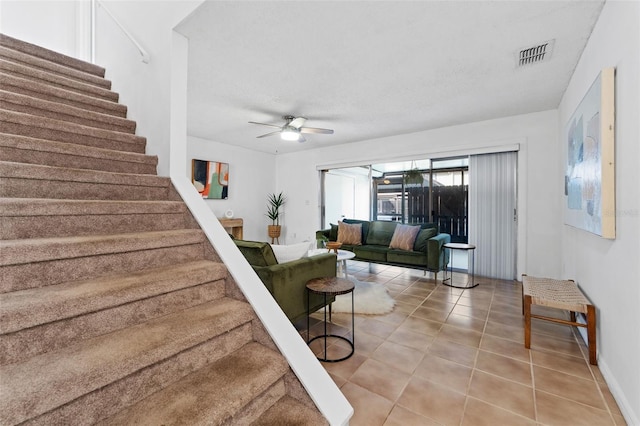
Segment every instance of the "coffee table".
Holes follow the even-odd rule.
[[[355,333],[354,320],[354,296],[353,291],[355,287],[353,282],[346,279],[335,277],[325,277],[321,278],[315,278],[308,281],[306,285],[307,291],[307,345],[318,339],[324,339],[324,357],[317,357],[320,361],[329,362],[337,362],[345,360],[352,356],[354,352],[354,337]],[[352,301],[352,324],[351,341],[343,336],[327,333],[327,297],[351,293]],[[310,339],[309,326],[309,319],[310,315],[309,308],[309,295],[313,293],[324,295],[324,330],[323,334]],[[327,338],[330,337],[340,339],[349,343],[351,350],[349,354],[343,357],[335,359],[329,359],[327,353]]]
[[[308,256],[312,256],[327,253],[335,253],[337,257],[338,267],[338,273],[342,273],[343,277],[346,278],[348,277],[347,268],[347,262],[345,261],[355,258],[355,253],[347,250],[340,250],[342,249],[334,250],[324,249],[319,249],[308,250]]]

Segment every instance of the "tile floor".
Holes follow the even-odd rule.
[[[624,420],[598,368],[589,365],[587,347],[571,328],[533,319],[531,351],[523,347],[523,319],[521,313],[521,288],[520,283],[476,277],[480,286],[467,290],[454,289],[435,283],[432,275],[423,276],[421,271],[349,261],[348,272],[362,281],[384,284],[396,301],[394,312],[383,315],[355,315],[355,354],[341,363],[322,363],[354,408],[351,426],[365,425],[625,425]],[[333,313],[332,332],[350,336],[351,315]],[[347,344],[335,338],[328,348],[328,355],[338,358],[347,352]],[[311,320],[311,336],[320,334],[322,313],[316,313]],[[322,351],[319,339],[311,345],[314,352]],[[296,326],[306,338],[306,321]],[[467,279],[463,274],[457,274],[457,279]]]

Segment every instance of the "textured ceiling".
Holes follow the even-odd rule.
[[[282,153],[352,142],[549,109],[557,107],[603,5],[603,1],[574,1],[294,1],[207,1],[177,28],[189,40],[188,133],[193,136],[270,153]],[[247,123],[253,121],[282,125],[281,116],[289,114],[308,118],[307,126],[335,129],[334,135],[308,135],[305,143],[283,141],[277,136],[259,139],[255,138],[274,129]],[[556,40],[550,60],[522,68],[516,68],[518,51],[549,40]]]

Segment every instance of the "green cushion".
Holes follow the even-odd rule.
[[[390,249],[387,254],[387,260],[388,262],[404,264],[416,266],[427,266],[427,255],[422,252],[410,251],[402,250]]]
[[[387,261],[387,253],[389,250],[388,246],[372,245],[366,245],[362,246],[355,246],[353,251],[355,252],[357,258],[361,260],[367,260],[379,262],[383,262]]]
[[[437,229],[431,228],[423,229],[418,233],[414,245],[414,251],[424,252],[428,251],[427,250],[427,241],[434,236],[437,235]]]
[[[269,243],[241,240],[233,240],[238,247],[243,255],[247,260],[250,265],[261,267],[277,265],[278,263],[271,247]]]
[[[380,245],[388,247],[392,239],[395,230],[397,226],[397,222],[385,221],[371,221],[366,239],[366,244]]]
[[[367,235],[369,230],[369,226],[370,222],[369,221],[352,219],[343,219],[343,222],[349,224],[362,224],[362,236],[361,241],[364,243],[366,240]]]
[[[338,227],[338,225],[336,224],[330,224],[329,240],[332,241],[337,241]]]

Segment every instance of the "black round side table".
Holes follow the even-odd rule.
[[[324,339],[324,357],[318,357],[319,361],[330,362],[337,362],[345,360],[352,356],[354,352],[354,338],[355,334],[354,321],[354,298],[353,291],[355,286],[353,282],[346,279],[335,277],[324,277],[322,278],[315,278],[308,281],[306,285],[307,291],[307,345],[318,339]],[[327,333],[327,297],[351,293],[352,303],[352,309],[351,313],[352,319],[352,327],[351,340],[347,339],[346,337]],[[324,296],[324,333],[309,340],[309,321],[310,313],[309,308],[310,304],[309,295],[312,293],[319,294]],[[327,355],[327,337],[341,339],[349,343],[351,350],[349,354],[343,357],[336,359],[329,359]]]
[[[453,263],[451,260],[451,255],[448,265],[445,265],[444,277],[442,283],[443,284],[450,287],[465,289],[469,289],[478,286],[478,283],[475,283],[475,245],[462,243],[444,243],[441,250],[462,250],[467,252],[468,258],[468,270],[471,275],[471,282],[466,286],[459,286],[453,285]],[[446,277],[447,266],[450,266],[449,278]],[[446,281],[450,281],[450,283],[446,283]]]

